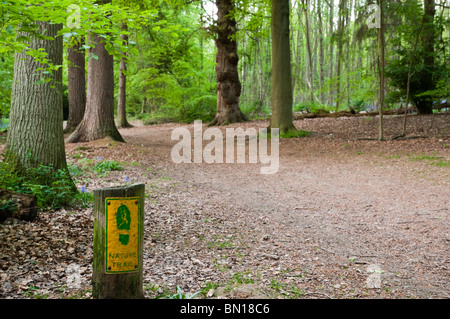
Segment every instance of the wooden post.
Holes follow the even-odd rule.
[[[144,204],[145,184],[135,184],[134,185],[106,188],[94,190],[94,232],[93,255],[93,275],[92,279],[93,291],[93,297],[97,299],[139,299],[144,298],[143,289],[143,239],[144,217]]]

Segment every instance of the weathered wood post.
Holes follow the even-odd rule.
[[[144,298],[143,289],[143,249],[144,215],[144,204],[145,184],[135,184],[134,185],[106,188],[94,190],[94,232],[93,255],[93,274],[92,278],[93,292],[93,297],[99,299],[137,299]]]

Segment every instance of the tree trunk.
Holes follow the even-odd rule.
[[[11,97],[10,124],[7,139],[5,160],[16,173],[23,174],[25,169],[41,165],[51,166],[56,170],[62,169],[67,171],[63,130],[62,69],[54,70],[50,82],[36,83],[46,76],[40,68],[45,68],[45,66],[36,61],[24,51],[15,53],[14,72],[14,78]],[[63,62],[63,42],[61,36],[56,37],[57,33],[62,28],[62,24],[52,24],[45,22],[36,22],[39,28],[37,32],[42,33],[46,36],[55,38],[54,40],[32,39],[29,46],[31,50],[43,49],[48,55],[48,59],[52,64],[61,66]],[[25,33],[19,33],[18,36],[30,36]]]
[[[89,38],[94,47],[90,49],[90,58],[88,64],[87,95],[87,99],[85,113],[83,119],[72,134],[65,140],[69,143],[92,141],[109,137],[116,141],[125,142],[117,129],[114,120],[114,63],[113,56],[109,54],[106,49],[104,39],[96,34],[92,34]],[[110,4],[112,0],[98,0],[97,4]]]
[[[93,141],[107,137],[123,142],[124,141],[117,129],[114,120],[114,73],[113,56],[108,53],[105,47],[105,43],[99,40],[103,39],[95,34],[90,36],[95,47],[90,49],[91,58],[88,63],[87,98],[86,108],[84,118],[73,133],[68,137],[67,142],[69,143]]]
[[[132,125],[128,123],[126,116],[126,76],[125,72],[127,71],[127,54],[123,52],[123,56],[120,62],[119,73],[119,83],[118,98],[117,119],[118,127],[123,128],[132,127]],[[128,45],[128,35],[124,34],[120,37],[125,45]],[[122,30],[127,32],[127,28],[126,24],[122,24]]]
[[[339,11],[338,34],[338,39],[337,62],[337,71],[336,98],[336,105],[335,109],[338,111],[340,106],[341,96],[341,80],[342,58],[343,41],[344,27],[344,10],[346,10],[346,0],[340,0],[339,5]]]
[[[323,35],[323,28],[321,6],[321,0],[317,1],[318,8],[317,9],[318,15],[318,19],[319,41],[319,65],[320,63],[319,72],[319,79],[320,99],[320,103],[325,103],[325,99],[323,90],[324,76],[324,56]]]
[[[291,79],[290,43],[289,34],[289,13],[290,9],[289,0],[272,0],[272,14],[271,23],[272,45],[272,114],[269,128],[278,128],[281,134],[295,129],[293,122],[292,105],[293,101]]]
[[[242,122],[247,120],[246,116],[241,111],[239,105],[239,98],[241,94],[241,84],[239,80],[238,67],[238,63],[237,44],[235,38],[237,29],[235,19],[231,16],[234,6],[232,0],[217,0],[216,3],[218,10],[218,17],[217,28],[218,34],[216,42],[218,52],[216,56],[217,92],[217,110],[215,118],[209,125],[225,125],[231,123]]]
[[[84,51],[79,50],[84,41],[81,42],[75,44],[68,49],[68,58],[69,62],[68,71],[68,88],[69,110],[69,114],[66,126],[63,133],[72,133],[83,119],[86,103],[85,56]]]
[[[412,73],[412,67],[415,57],[417,46],[423,27],[423,20],[422,20],[413,48],[413,50],[410,57],[410,61],[408,71],[407,84],[406,89],[405,110],[403,122],[402,132],[401,136],[406,136],[406,125],[407,119],[408,109],[410,94],[410,85]]]
[[[423,56],[423,69],[421,73],[421,90],[426,91],[435,89],[435,84],[433,79],[433,75],[435,67],[435,55],[434,51],[435,35],[434,19],[436,11],[435,8],[435,0],[424,0],[423,32],[422,41],[424,51]],[[419,114],[432,114],[433,110],[433,99],[429,96],[424,96],[416,99],[416,102]]]
[[[378,30],[378,56],[379,78],[379,133],[378,140],[381,141],[384,139],[383,132],[383,108],[384,104],[385,84],[384,67],[385,69],[385,40],[384,29],[385,31],[384,22],[384,15],[383,0],[378,0],[378,4],[380,8],[380,27]]]
[[[334,1],[330,1],[330,5],[329,10],[330,8],[329,24],[330,30],[329,28],[330,48],[330,65],[329,74],[330,84],[329,105],[331,107],[333,107],[334,99],[334,82],[333,78],[334,64],[334,44],[332,38],[333,32],[334,18]]]
[[[147,99],[148,98],[144,97],[142,102],[141,113],[142,114],[146,113],[147,101]]]
[[[308,85],[310,92],[310,101],[314,103],[314,92],[313,71],[312,52],[311,47],[310,32],[310,28],[308,14],[308,3],[303,0],[302,1],[305,18],[305,33],[307,50],[308,60],[308,71],[309,69],[308,78]]]

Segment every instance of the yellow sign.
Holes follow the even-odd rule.
[[[139,267],[139,197],[127,198],[123,198],[113,197],[105,199],[106,239],[105,256],[106,260],[105,265],[107,274],[118,273],[122,273],[138,271]]]

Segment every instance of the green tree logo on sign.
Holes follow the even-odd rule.
[[[119,230],[119,240],[121,244],[126,245],[128,244],[129,240],[129,233],[131,222],[131,214],[127,206],[123,204],[118,208],[116,216],[117,226]]]

